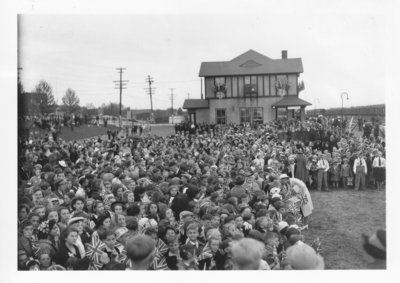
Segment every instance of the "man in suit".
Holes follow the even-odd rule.
[[[296,164],[295,177],[301,180],[305,183],[309,182],[308,181],[308,177],[307,170],[306,165],[307,167],[307,160],[303,153],[303,149],[299,148],[297,153],[296,160]]]

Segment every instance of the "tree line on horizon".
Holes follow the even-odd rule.
[[[89,113],[92,115],[100,115],[98,114],[113,116],[119,116],[119,103],[114,102],[104,103],[99,107],[95,107],[93,103],[88,103],[84,106],[80,106],[80,100],[74,89],[68,88],[61,100],[63,104],[57,105],[55,100],[52,86],[45,80],[40,80],[31,92],[38,96],[37,107],[37,111],[42,114],[54,113],[57,107],[61,107],[61,109],[64,113],[71,114],[81,112]],[[171,113],[171,108],[164,110],[154,110],[155,117],[161,119],[163,121],[168,118]],[[24,99],[22,95],[26,93],[21,82],[18,80],[18,85],[19,103],[24,103],[24,101],[19,101]],[[121,115],[126,118],[127,112],[132,109],[123,105],[121,105]],[[137,113],[137,120],[146,120],[146,117],[151,114],[150,113]],[[184,111],[179,107],[176,112],[177,115],[184,115]]]

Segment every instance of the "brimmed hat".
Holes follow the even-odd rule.
[[[66,162],[63,160],[59,161],[58,163],[61,167],[66,168],[67,166]]]
[[[73,217],[69,219],[68,224],[69,225],[73,224],[80,221],[84,221],[85,218],[83,217]]]
[[[322,257],[316,253],[314,249],[308,245],[303,243],[298,243],[288,248],[286,252],[287,257],[287,261],[293,269],[298,270],[320,270],[324,269],[324,261]]]
[[[282,221],[278,223],[278,231],[281,232],[284,228],[289,227],[288,223],[284,221]]]
[[[183,219],[188,216],[194,216],[194,214],[192,212],[188,211],[182,211],[181,213],[180,211],[179,218],[182,219]]]
[[[286,174],[281,174],[279,178],[281,180],[287,178],[289,179],[289,176]]]
[[[375,258],[382,259],[386,259],[386,231],[384,230],[377,230],[375,233],[370,236],[368,236],[364,234],[362,234],[363,240],[363,247],[366,252],[370,255]]]
[[[34,167],[35,171],[37,169],[41,170],[42,169],[42,165],[41,164],[38,164],[34,165]]]
[[[115,235],[117,240],[122,237],[122,236],[128,232],[128,229],[125,227],[121,227],[117,229],[116,228]]]

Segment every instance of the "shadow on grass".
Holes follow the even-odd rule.
[[[385,191],[380,191],[368,190],[364,191],[342,190],[338,190],[329,193],[312,191],[311,193],[314,206],[314,211],[310,218],[310,230],[304,231],[305,241],[310,244],[315,238],[319,237],[322,243],[322,248],[321,255],[324,257],[326,269],[364,269],[372,259],[363,251],[361,234],[371,234],[378,229],[384,229],[386,226],[386,216]]]

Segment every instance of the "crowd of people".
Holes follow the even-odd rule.
[[[385,163],[385,143],[381,137],[357,137],[329,123],[328,119],[318,118],[301,123],[273,122],[262,125],[229,125],[222,127],[211,125],[178,126],[174,135],[163,137],[153,135],[141,136],[112,135],[84,140],[67,142],[49,136],[25,140],[19,148],[18,225],[18,270],[25,270],[209,270],[256,269],[267,270],[292,269],[324,269],[324,260],[320,254],[321,244],[318,238],[307,242],[303,234],[308,228],[308,220],[314,209],[309,189],[331,190],[342,186],[359,190],[374,182],[378,190],[384,189]],[[380,231],[378,236],[365,237],[365,250],[375,257],[384,260],[386,256],[386,239]]]

